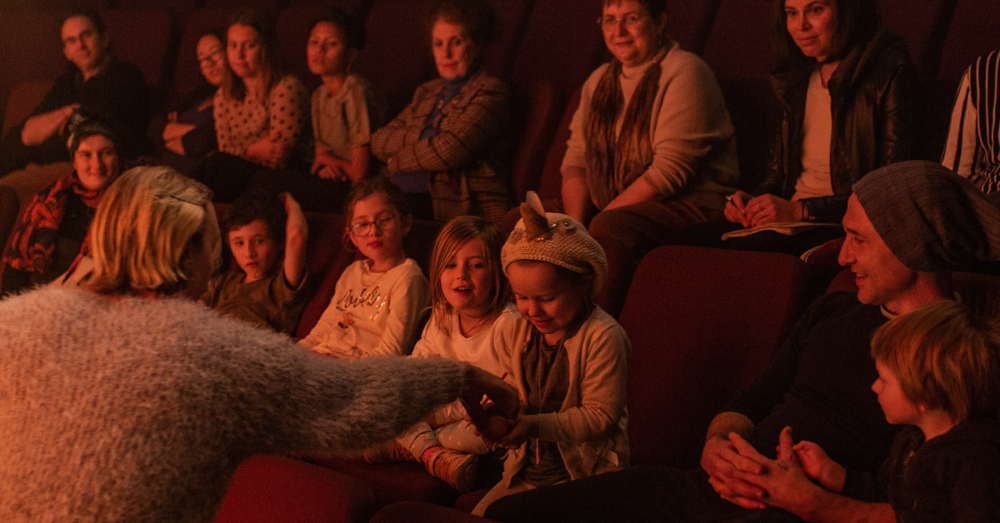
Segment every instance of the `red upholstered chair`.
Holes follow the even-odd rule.
[[[408,522],[459,523],[487,523],[495,520],[478,517],[461,511],[424,502],[412,501],[405,501],[392,504],[378,511],[372,519],[370,523],[404,523]]]
[[[912,59],[921,73],[926,76],[935,76],[941,57],[941,50],[955,4],[955,0],[923,0],[919,9],[915,9],[912,0],[880,0],[879,4],[883,15],[888,23],[906,42]]]
[[[511,170],[512,196],[515,202],[523,202],[527,191],[539,189],[546,159],[560,123],[564,108],[564,97],[557,85],[550,81],[539,78],[527,85],[517,84],[513,85],[515,112],[515,120],[513,124],[515,135],[515,147]]]
[[[959,78],[975,58],[1000,47],[1000,34],[997,30],[997,24],[1000,19],[1000,3],[993,0],[957,0],[951,21],[941,54],[941,61],[937,76],[944,78]]]
[[[736,133],[738,156],[741,173],[740,188],[751,189],[756,186],[766,171],[769,150],[777,108],[768,75],[772,57],[771,44],[773,29],[773,0],[722,0],[706,43],[703,57],[719,80]]]
[[[301,461],[279,456],[256,455],[246,459],[239,467],[230,481],[228,489],[214,521],[218,523],[259,523],[285,522],[308,523],[359,523],[368,521],[375,509],[373,496],[369,487],[358,479]]]
[[[674,39],[679,42],[682,48],[696,54],[701,54],[715,18],[721,0],[690,0],[686,1],[667,2],[667,32]]]
[[[444,481],[428,473],[422,464],[412,461],[394,463],[370,464],[360,459],[334,458],[316,459],[318,465],[358,478],[366,483],[372,490],[376,506],[381,507],[402,501],[419,501],[444,506],[453,506],[460,494]]]
[[[368,79],[386,98],[389,104],[388,118],[393,119],[411,100],[417,86],[437,76],[431,53],[430,40],[424,26],[424,18],[427,11],[427,0],[379,0],[373,4],[367,19],[367,44],[354,63],[354,71]]]
[[[771,61],[771,42],[773,30],[773,0],[721,0],[710,32],[706,41],[703,56],[705,60],[720,79],[745,79],[766,78]]]
[[[537,0],[532,10],[514,62],[514,81],[524,83],[540,77],[555,82],[564,93],[570,93],[579,88],[598,65],[604,61],[608,55],[601,31],[596,22],[602,11],[602,0],[577,0],[573,2],[560,2],[548,0]]]
[[[498,16],[499,32],[498,38],[485,51],[482,58],[484,67],[490,74],[507,82],[510,81],[517,51],[535,0],[490,0]]]
[[[784,254],[728,251],[695,247],[666,246],[656,249],[644,258],[635,275],[619,320],[632,342],[627,395],[631,463],[687,467],[697,466],[707,427],[713,416],[761,371],[814,294],[807,267],[796,257]]]
[[[60,25],[62,18],[60,11],[9,10],[5,9],[0,15],[0,82],[0,100],[6,101],[12,90],[19,83],[30,81],[53,81],[66,70],[68,63],[63,55],[60,39]],[[23,111],[30,111],[30,107]]]
[[[569,126],[575,114],[580,102],[582,88],[578,87],[568,101],[562,117],[557,126],[545,159],[537,191],[542,200],[561,199],[561,186],[562,180],[561,167],[567,148],[567,143],[571,134]]]
[[[22,82],[14,86],[7,98],[6,110],[4,114],[2,135],[5,135],[14,126],[19,124],[27,119],[31,112],[43,99],[45,95],[54,85],[54,81],[42,80],[40,81],[30,81]]]
[[[0,185],[0,249],[5,249],[8,236],[19,215],[19,208],[20,202],[16,191],[9,187]]]
[[[168,79],[173,65],[175,45],[171,13],[162,9],[116,10],[103,10],[100,15],[105,22],[111,39],[113,52],[120,59],[131,62],[138,66],[142,72],[147,85],[157,88],[163,87]]]

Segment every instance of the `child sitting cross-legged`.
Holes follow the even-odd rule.
[[[504,241],[497,227],[482,217],[461,216],[453,219],[444,226],[435,243],[431,259],[431,279],[434,283],[431,291],[432,315],[411,356],[424,358],[441,357],[466,362],[499,376],[503,373],[491,342],[495,329],[516,318],[516,312],[510,305],[510,294],[507,280],[501,268],[500,254]],[[465,410],[458,401],[439,409],[394,440],[367,450],[364,455],[369,462],[414,460],[422,463],[431,474],[444,480],[461,492],[469,491],[477,481],[478,457],[488,453],[489,449],[471,424],[464,420]]]
[[[816,481],[815,494],[822,495],[820,488],[837,493],[851,492],[854,498],[888,502],[897,522],[994,522],[1000,514],[1000,424],[997,419],[1000,401],[1000,332],[959,303],[946,300],[927,304],[910,313],[891,320],[876,331],[872,343],[872,353],[879,376],[872,386],[888,422],[907,426],[896,437],[878,478],[882,488],[863,474],[851,472],[831,460],[819,446],[805,440],[793,445],[790,428],[783,429],[777,456],[790,461],[808,477],[800,481]],[[869,505],[868,512],[877,513],[879,505]],[[734,443],[739,448],[746,443],[737,437]]]
[[[287,334],[293,335],[309,296],[306,287],[305,251],[308,233],[306,219],[295,199],[288,192],[277,196],[264,190],[244,194],[230,205],[222,221],[223,238],[242,272],[227,271],[212,279],[206,292],[200,300],[204,304],[225,314]]]
[[[472,513],[480,516],[493,501],[513,493],[617,470],[628,467],[629,448],[626,435],[625,385],[630,344],[622,327],[609,315],[591,302],[600,291],[608,271],[605,252],[580,223],[565,214],[545,213],[534,193],[529,193],[530,204],[521,204],[521,218],[502,249],[502,265],[510,283],[520,317],[497,328],[492,340],[507,378],[518,388],[523,406],[520,416],[498,434],[491,426],[486,440],[508,449],[502,480],[479,503]]]

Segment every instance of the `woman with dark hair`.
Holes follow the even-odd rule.
[[[371,159],[370,145],[372,132],[383,124],[386,110],[385,102],[366,79],[352,72],[352,64],[367,41],[362,22],[339,8],[331,7],[313,23],[307,47],[309,71],[321,77],[323,83],[312,95],[312,120],[315,142],[315,160],[310,171],[325,179],[355,183],[368,175]]]
[[[286,174],[277,170],[307,171],[311,162],[311,152],[308,146],[309,94],[299,79],[292,74],[286,74],[283,68],[274,23],[270,16],[257,8],[245,8],[235,13],[227,30],[226,47],[229,66],[225,71],[223,82],[214,99],[214,121],[220,155],[214,155],[203,164],[203,180],[214,192],[217,201],[231,202],[249,186],[261,183],[275,183]]]
[[[218,149],[213,113],[213,102],[216,92],[222,83],[228,66],[226,60],[226,34],[220,27],[204,33],[197,42],[196,51],[201,77],[199,85],[180,101],[170,113],[153,119],[148,134],[149,138],[160,146],[159,157],[162,162],[187,175],[193,175],[205,156]]]
[[[714,218],[721,218],[727,195],[732,193],[739,178],[734,130],[715,75],[700,58],[684,50],[666,33],[666,8],[664,0],[605,0],[602,15],[597,21],[613,60],[597,69],[583,85],[580,104],[571,124],[572,132],[562,166],[562,202],[566,213],[586,225],[594,237],[614,236],[623,241],[634,255],[635,264],[651,248],[668,243],[679,228]]]
[[[114,58],[111,49],[111,42],[104,22],[94,9],[79,9],[70,12],[63,20],[60,31],[63,52],[69,63],[67,68],[24,123],[11,129],[0,145],[0,178],[31,163],[44,164],[72,160],[66,153],[67,125],[74,113],[81,112],[98,116],[117,130],[121,139],[118,151],[123,157],[131,157],[144,152],[148,145],[143,139],[150,115],[147,101],[145,80],[137,65]]]
[[[771,78],[780,107],[780,122],[775,137],[768,173],[753,195],[736,192],[726,208],[726,219],[737,227],[751,227],[784,222],[841,222],[853,184],[869,172],[884,165],[910,159],[913,153],[914,127],[914,93],[919,78],[902,39],[884,24],[875,0],[780,0],[776,1],[776,59]],[[832,237],[844,235],[840,228],[821,228],[790,237],[766,231],[736,241],[734,248],[783,251],[798,254]]]
[[[73,158],[74,172],[38,193],[23,211],[11,234],[0,261],[0,297],[53,281],[71,267],[85,245],[89,227],[106,188],[117,178],[121,171],[117,136],[107,124],[92,118],[87,120],[78,115],[68,125],[71,135],[68,145],[69,154]]]
[[[445,220],[462,215],[477,215],[499,223],[509,206],[509,167],[511,147],[511,93],[504,83],[488,75],[480,65],[484,47],[497,35],[496,15],[486,1],[439,0],[433,5],[428,18],[433,55],[440,78],[419,86],[411,103],[389,124],[372,136],[372,151],[375,157],[386,164],[391,179],[409,195],[414,218]]]

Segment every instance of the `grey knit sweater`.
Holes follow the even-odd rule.
[[[364,447],[397,435],[435,407],[455,400],[461,387],[463,367],[449,360],[411,360],[384,358],[345,362],[314,355],[285,337],[230,320],[195,303],[176,299],[108,298],[77,289],[44,289],[0,302],[0,521],[175,522],[210,522],[225,491],[227,481],[243,458],[255,453],[323,452]]]

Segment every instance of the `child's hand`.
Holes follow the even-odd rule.
[[[321,146],[316,146],[315,156],[315,160],[309,171],[319,176],[324,179],[329,179],[335,181],[345,181],[349,179],[346,169],[350,164],[337,158],[326,149]]]
[[[346,329],[349,326],[354,324],[353,315],[349,312],[342,312],[341,318],[338,324],[342,329]]]
[[[521,414],[515,422],[510,426],[508,434],[494,443],[508,449],[516,449],[520,447],[529,439],[538,437],[539,423],[538,416]]]
[[[807,476],[816,481],[827,490],[838,493],[842,491],[846,477],[846,472],[843,467],[832,460],[818,444],[807,441],[801,441],[792,447],[796,457]],[[783,431],[791,432],[791,428],[787,427]]]

